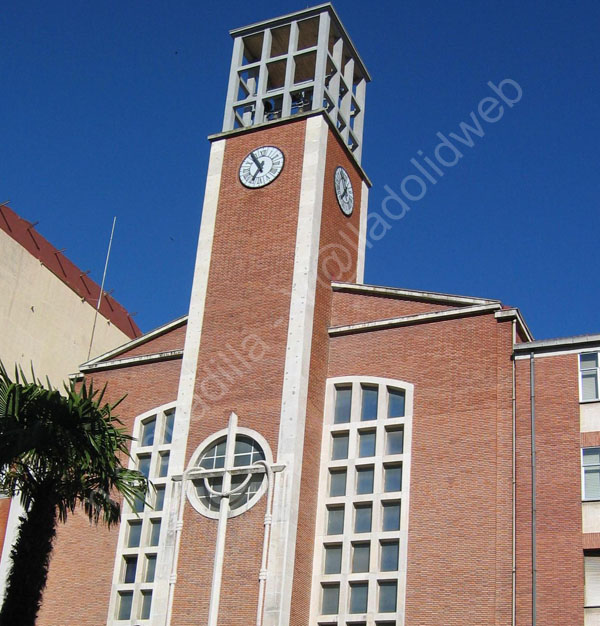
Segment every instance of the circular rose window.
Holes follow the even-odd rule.
[[[229,516],[236,516],[251,508],[260,498],[266,487],[266,480],[265,464],[268,460],[265,454],[266,442],[259,443],[255,432],[253,436],[239,431],[246,430],[240,428],[233,434],[227,431],[218,433],[205,442],[192,457],[188,470],[192,479],[188,494],[195,509],[209,517],[217,517],[224,497],[228,500]]]

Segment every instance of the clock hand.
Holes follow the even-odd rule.
[[[252,180],[254,181],[257,175],[262,172],[264,162],[260,163],[257,162],[257,169],[253,176],[252,175]]]
[[[262,172],[263,167],[263,163],[260,162],[253,152],[251,152],[250,155],[257,167],[259,172]]]

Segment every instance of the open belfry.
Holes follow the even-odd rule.
[[[80,512],[59,528],[39,620],[39,626],[334,626],[591,626],[600,624],[600,398],[598,389],[600,334],[535,342],[518,310],[491,299],[366,285],[363,279],[368,234],[367,199],[370,182],[361,162],[368,71],[331,4],[325,4],[232,31],[233,50],[222,130],[212,136],[194,278],[188,314],[82,365],[77,375],[106,386],[112,402],[126,395],[117,412],[132,435],[131,464],[153,482],[147,501],[125,506],[119,529],[94,528]],[[19,513],[14,503],[5,526],[3,564],[7,560]]]

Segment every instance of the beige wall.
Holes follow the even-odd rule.
[[[95,310],[88,302],[84,301],[54,274],[11,237],[0,229],[0,358],[11,375],[16,362],[22,366],[26,374],[30,373],[32,362],[37,377],[44,380],[47,375],[53,385],[61,387],[68,375],[77,371],[80,364],[87,360],[89,345]],[[91,358],[127,342],[129,338],[100,314],[96,326]]]

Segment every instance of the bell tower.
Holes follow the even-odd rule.
[[[178,397],[171,470],[182,477],[171,510],[173,534],[165,558],[162,624],[298,626],[308,625],[326,371],[332,280],[363,282],[368,179],[361,166],[367,71],[332,5],[328,3],[232,31],[233,51],[222,131],[210,137],[211,149]]]

